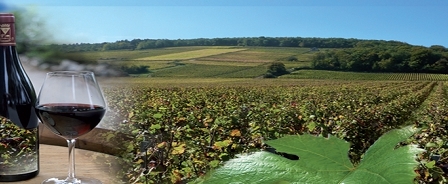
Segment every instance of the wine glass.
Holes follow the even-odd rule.
[[[106,104],[100,88],[96,80],[93,72],[87,71],[56,71],[47,73],[45,80],[40,90],[37,101],[36,110],[40,120],[54,133],[67,140],[69,155],[69,167],[68,176],[50,178],[42,182],[42,184],[97,184],[102,182],[93,178],[75,177],[75,158],[74,156],[75,142],[77,138],[89,132],[99,124],[105,113],[106,109]]]

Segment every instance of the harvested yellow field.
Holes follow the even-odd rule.
[[[215,66],[219,65],[220,66],[258,66],[261,64],[258,62],[250,62],[232,61],[220,61],[196,60],[190,60],[188,61],[184,61],[181,63],[190,64],[198,64]]]
[[[188,60],[192,59],[205,57],[222,54],[233,52],[241,51],[247,49],[235,49],[229,48],[225,49],[217,48],[212,48],[208,49],[205,49],[189,51],[168,54],[148,57],[138,58],[135,60]]]

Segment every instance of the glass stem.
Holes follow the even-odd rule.
[[[77,183],[77,179],[75,177],[75,144],[76,140],[74,139],[67,139],[68,146],[69,152],[69,167],[68,176],[66,180],[66,182],[71,183]]]

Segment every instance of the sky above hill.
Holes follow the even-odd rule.
[[[0,0],[3,5],[2,11],[17,9],[25,11],[35,11],[40,17],[45,19],[46,29],[50,30],[55,40],[60,43],[91,43],[114,42],[120,40],[145,39],[181,39],[204,38],[241,37],[310,37],[333,38],[350,38],[384,40],[394,40],[422,46],[441,45],[448,48],[448,24],[446,12],[448,8],[448,0],[433,0],[429,1],[421,0],[378,0],[374,1],[360,0],[275,0],[149,0],[12,0]]]

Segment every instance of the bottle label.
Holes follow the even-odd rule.
[[[12,46],[16,45],[15,38],[15,36],[14,23],[1,23],[0,26],[0,46]]]
[[[16,175],[30,173],[38,170],[38,128],[31,129],[27,130],[19,127],[13,123],[8,119],[0,116],[0,175]]]

